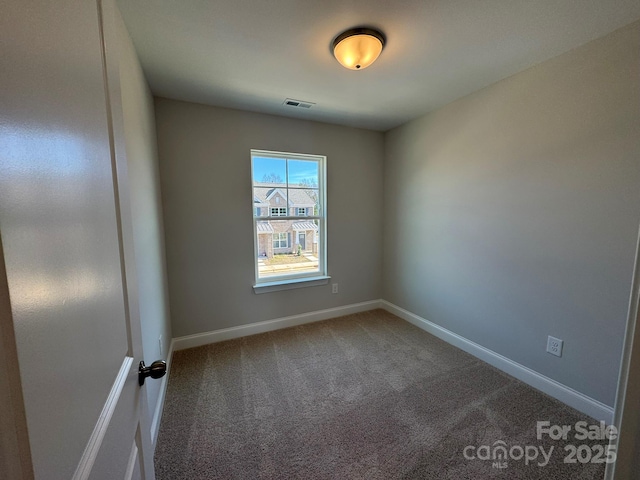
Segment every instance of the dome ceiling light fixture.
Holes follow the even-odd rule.
[[[359,27],[350,29],[337,36],[333,42],[333,52],[338,62],[346,68],[354,70],[361,70],[368,67],[378,58],[384,47],[386,39],[383,33],[378,30],[370,28]]]

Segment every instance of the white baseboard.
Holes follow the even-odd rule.
[[[172,344],[175,351],[186,349],[237,338],[305,324],[337,317],[371,310],[382,307],[380,300],[370,301],[322,310],[244,325],[191,335],[174,338]]]
[[[172,357],[175,343],[175,339],[172,339],[167,356],[167,373],[162,377],[161,382],[160,389],[151,425],[151,439],[154,452],[157,443],[157,439],[161,422],[164,404],[171,364]]]
[[[448,330],[385,300],[381,300],[380,303],[382,308],[407,321],[421,329],[470,354],[535,388],[584,413],[598,420],[602,420],[610,424],[613,420],[613,408],[604,404],[531,369],[515,362],[499,354]]]

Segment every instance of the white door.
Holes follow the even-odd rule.
[[[109,56],[109,20],[113,4],[94,0],[3,0],[0,17],[0,235],[6,281],[0,281],[0,312],[10,312],[2,322],[3,341],[6,346],[10,329],[16,345],[1,349],[4,355],[13,348],[19,370],[11,384],[21,389],[10,398],[22,396],[23,414],[13,411],[18,440],[26,438],[27,448],[19,448],[21,465],[0,468],[0,474],[22,470],[21,477],[48,479],[154,479],[144,388],[138,385],[138,364],[141,359],[141,339],[131,241],[131,229],[119,102],[110,97],[118,94],[117,77],[110,69],[115,60]],[[25,422],[27,434],[19,425]]]

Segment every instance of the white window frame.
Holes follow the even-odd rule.
[[[270,216],[273,217],[282,217],[287,216],[287,208],[285,207],[270,207]],[[277,197],[277,200],[279,200],[279,197]],[[276,213],[273,212],[275,211]]]
[[[279,248],[277,249],[286,248],[290,248],[289,241],[289,233],[287,232],[276,232],[272,234],[272,240],[273,244],[272,244],[274,249]],[[283,246],[282,244],[283,241],[287,244]],[[275,245],[276,242],[278,242],[278,246]],[[275,236],[279,236],[276,240]],[[282,236],[284,235],[284,241],[282,237]]]
[[[306,221],[314,221],[318,226],[318,230],[314,236],[319,242],[317,254],[318,258],[318,272],[277,275],[260,279],[259,275],[257,221],[264,222],[266,218],[275,218],[279,220],[299,220],[300,216],[294,215],[290,216],[273,215],[259,217],[253,216],[255,280],[254,289],[255,293],[265,293],[273,291],[328,284],[330,279],[327,272],[327,212],[326,175],[327,161],[326,156],[251,149],[251,175],[252,197],[253,198],[254,177],[253,166],[255,157],[262,157],[292,160],[299,160],[314,161],[318,163],[318,204],[317,213],[315,207],[312,215],[305,215]],[[284,189],[301,187],[297,186],[291,187],[285,183]],[[270,207],[269,213],[273,213]]]
[[[302,216],[307,217],[307,208],[305,207],[297,207],[296,211],[296,215],[298,216]],[[301,212],[302,210],[302,214]]]

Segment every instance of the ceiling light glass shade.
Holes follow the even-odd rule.
[[[361,70],[371,65],[379,56],[384,46],[385,39],[382,33],[376,30],[364,28],[355,28],[347,31],[338,36],[333,43],[334,57],[346,68],[354,70]]]

